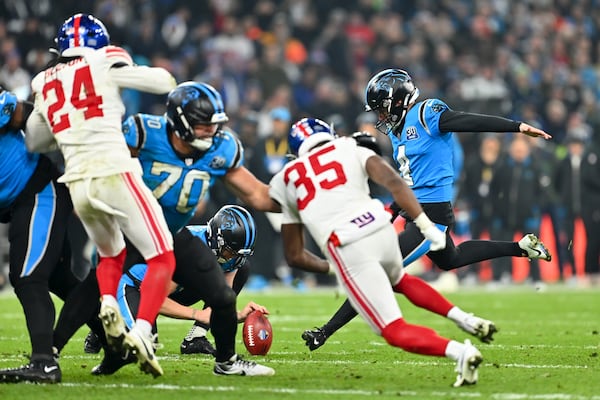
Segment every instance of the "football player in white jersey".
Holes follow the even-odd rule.
[[[361,146],[351,137],[337,138],[329,126],[320,120],[304,118],[293,125],[288,138],[289,148],[296,159],[288,163],[270,182],[270,196],[281,205],[283,216],[281,231],[286,259],[290,266],[304,268],[320,261],[304,249],[303,228],[307,230],[321,248],[354,307],[369,324],[371,328],[391,345],[413,353],[450,358],[456,361],[457,379],[454,386],[477,383],[478,367],[484,358],[468,339],[462,343],[442,337],[430,328],[406,323],[393,293],[401,293],[417,304],[420,295],[411,284],[412,277],[404,272],[402,257],[390,216],[380,201],[369,197],[368,178],[386,188],[397,202],[415,222],[423,234],[431,243],[431,250],[441,250],[445,245],[445,233],[436,227],[423,211],[411,190],[389,164],[371,150]]]
[[[167,285],[171,278],[175,267],[171,234],[157,201],[142,180],[139,162],[131,156],[121,131],[121,123],[125,108],[118,91],[125,87],[157,94],[166,94],[177,85],[172,75],[164,69],[134,65],[127,51],[119,47],[109,45],[109,35],[102,22],[90,15],[76,14],[65,21],[59,30],[56,40],[59,57],[32,80],[32,90],[35,95],[35,110],[28,122],[28,147],[32,150],[42,151],[57,144],[65,159],[65,173],[59,180],[68,186],[75,209],[100,256],[97,273],[102,302],[100,315],[109,344],[114,347],[133,351],[138,357],[142,371],[159,377],[163,372],[152,350],[151,328],[167,293]],[[116,292],[126,254],[124,233],[147,260],[148,272],[141,286],[141,298],[138,316],[133,329],[127,333],[116,298]]]

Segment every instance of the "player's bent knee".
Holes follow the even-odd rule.
[[[236,295],[232,288],[226,285],[220,287],[215,289],[205,300],[206,305],[212,308],[212,309],[229,308],[233,305],[234,309],[236,302]]]

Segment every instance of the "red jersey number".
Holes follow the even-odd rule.
[[[96,94],[89,66],[85,66],[75,71],[73,85],[73,89],[70,102],[74,108],[84,110],[84,117],[86,120],[94,117],[103,117],[103,112],[101,108],[102,101],[102,97]],[[43,98],[47,100],[49,91],[54,91],[56,100],[53,104],[49,105],[47,115],[49,121],[52,127],[52,132],[56,134],[71,127],[68,112],[56,115],[63,109],[66,101],[65,94],[62,81],[56,79],[46,82],[42,90]]]
[[[308,162],[299,162],[295,164],[286,171],[284,178],[286,185],[289,181],[291,172],[295,171],[299,177],[293,182],[296,188],[303,186],[306,192],[305,196],[297,199],[297,206],[299,210],[303,210],[314,199],[316,192],[315,182],[307,175],[308,169],[308,164],[318,179],[318,176],[330,171],[334,171],[334,177],[322,179],[316,182],[320,187],[327,190],[346,183],[347,179],[342,166],[338,161],[331,161],[323,163],[320,159],[320,157],[334,150],[335,145],[329,145],[308,157]]]

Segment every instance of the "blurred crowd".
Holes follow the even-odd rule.
[[[30,79],[53,57],[49,50],[61,21],[76,12],[89,12],[105,22],[113,43],[127,49],[138,64],[164,66],[180,81],[197,80],[209,83],[222,92],[232,127],[245,144],[247,166],[265,181],[285,162],[285,134],[293,121],[308,114],[333,124],[339,135],[373,127],[372,116],[363,112],[366,81],[377,71],[394,66],[408,70],[420,90],[421,98],[436,97],[445,100],[452,109],[494,114],[528,122],[552,134],[554,140],[532,142],[521,136],[460,134],[459,138],[464,156],[463,179],[457,183],[456,206],[465,211],[468,235],[478,237],[485,234],[508,240],[517,231],[539,231],[541,218],[546,215],[553,220],[561,280],[565,278],[563,268],[574,264],[571,244],[573,223],[585,213],[582,202],[591,201],[573,178],[585,150],[600,138],[600,5],[597,0],[351,0],[251,0],[100,0],[84,2],[71,0],[3,0],[0,4],[0,84],[27,99]],[[277,239],[272,216],[262,218],[260,235],[274,240],[258,240],[255,266],[266,282],[275,279],[303,281],[276,267],[284,267],[281,255],[261,246],[272,246]],[[126,90],[124,97],[128,114],[139,112],[162,113],[164,98]],[[599,279],[598,254],[586,254],[586,276]],[[491,279],[499,282],[508,279],[510,266],[500,259]],[[236,201],[224,192],[214,191],[208,215],[223,202]],[[531,280],[540,280],[538,268],[532,263]],[[600,224],[600,210],[591,213],[592,222]],[[566,161],[573,174],[564,177]]]

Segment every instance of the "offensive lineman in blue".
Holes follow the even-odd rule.
[[[246,204],[260,211],[278,211],[278,205],[270,199],[267,185],[260,181],[243,166],[243,147],[234,134],[221,126],[228,121],[220,94],[210,85],[194,82],[183,82],[170,92],[167,99],[167,113],[163,116],[140,114],[129,117],[123,124],[123,132],[133,154],[138,157],[143,169],[143,179],[160,203],[174,238],[176,265],[173,281],[185,285],[199,295],[212,310],[210,320],[216,348],[214,373],[218,375],[274,375],[274,369],[252,362],[244,361],[235,353],[235,339],[237,327],[236,294],[226,283],[221,269],[209,247],[204,244],[185,227],[193,215],[199,202],[205,198],[209,188],[217,178],[223,179],[231,191]],[[134,248],[128,249],[126,267],[142,262]]]
[[[526,123],[494,116],[454,111],[440,99],[427,99],[417,102],[419,91],[408,73],[400,69],[386,69],[374,75],[368,83],[365,92],[366,110],[377,114],[378,120],[376,127],[390,138],[393,149],[393,158],[400,174],[414,192],[425,212],[438,227],[446,230],[447,243],[444,250],[429,252],[429,244],[412,221],[408,219],[404,230],[398,236],[401,251],[407,265],[425,254],[441,269],[450,270],[489,259],[506,256],[535,258],[550,261],[552,256],[542,242],[534,234],[527,234],[518,242],[471,240],[455,245],[450,234],[455,222],[452,204],[454,180],[453,149],[454,132],[519,132],[529,136],[550,139],[551,135]],[[326,339],[357,315],[347,300],[330,320],[322,327],[304,331],[302,336],[310,350],[315,350],[324,344]],[[484,342],[490,342],[497,329],[494,325],[480,326],[474,334]],[[392,204],[393,218],[404,214],[396,204]]]
[[[61,260],[70,259],[66,238],[67,221],[72,211],[72,205],[67,188],[56,181],[60,174],[55,165],[44,155],[29,153],[26,149],[23,129],[26,121],[34,106],[30,103],[19,101],[15,95],[0,88],[0,222],[9,224],[9,279],[23,308],[32,348],[30,362],[24,366],[0,370],[0,383],[34,382],[39,383],[58,383],[62,378],[60,367],[53,357],[52,342],[55,310],[49,290],[55,289],[52,279],[62,268]]]

